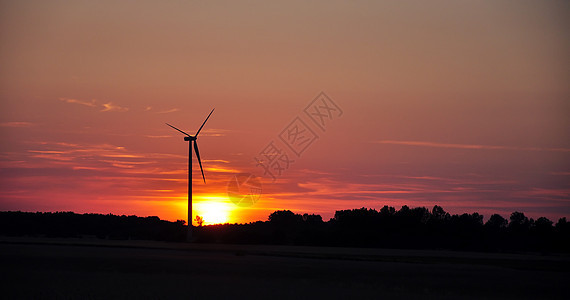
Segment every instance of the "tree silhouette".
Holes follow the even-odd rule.
[[[553,222],[551,221],[547,218],[543,217],[539,217],[534,223],[535,228],[540,232],[550,232],[552,229],[553,231]]]
[[[201,227],[203,225],[204,221],[202,217],[198,215],[195,218],[195,220],[199,227]]]
[[[324,223],[323,222],[323,220],[321,216],[320,215],[310,214],[305,213],[305,214],[302,215],[302,219],[305,224],[315,225]]]
[[[529,219],[524,215],[524,213],[516,211],[512,213],[510,217],[510,221],[508,225],[509,229],[510,229],[515,232],[521,232],[528,231],[530,228],[531,223]]]
[[[556,223],[555,228],[560,231],[565,232],[566,232],[570,231],[570,223],[568,222],[567,221],[566,217],[562,217],[564,218],[560,218],[558,222]]]
[[[433,219],[437,220],[442,221],[448,220],[450,217],[449,213],[445,212],[443,208],[437,205],[436,205],[432,208],[432,212],[431,212]]]
[[[302,220],[302,216],[298,214],[296,214],[289,210],[283,210],[279,211],[276,211],[269,215],[268,219],[270,223],[274,224],[283,225],[292,225],[301,221]]]
[[[498,214],[493,214],[489,219],[485,225],[485,226],[494,230],[499,230],[503,229],[507,227],[508,221],[500,215]]]

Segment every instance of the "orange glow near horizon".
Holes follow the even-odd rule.
[[[203,225],[208,225],[230,223],[238,223],[238,221],[232,213],[235,209],[235,205],[234,205],[228,201],[227,197],[211,195],[201,196],[203,195],[198,195],[193,202],[193,224],[197,225],[195,221],[196,216],[201,216],[204,222]]]

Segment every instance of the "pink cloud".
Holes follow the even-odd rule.
[[[0,123],[0,127],[29,127],[33,126],[33,123],[29,122],[2,122],[4,123]]]
[[[488,145],[466,144],[440,143],[436,142],[418,141],[406,141],[384,140],[374,141],[373,143],[383,144],[400,145],[408,146],[431,147],[444,148],[463,149],[486,150],[511,150],[534,151],[549,151],[570,152],[570,149],[564,148],[551,148],[529,147],[518,147],[506,146]]]

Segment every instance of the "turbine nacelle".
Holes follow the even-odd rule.
[[[189,136],[185,136],[184,139],[184,141],[196,141],[196,137]]]

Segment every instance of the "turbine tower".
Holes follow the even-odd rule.
[[[192,142],[197,159],[199,163],[202,176],[205,184],[206,183],[201,161],[197,144],[197,139],[198,135],[213,112],[214,110],[213,108],[212,110],[198,130],[194,136],[191,135],[167,123],[165,124],[185,135],[184,140],[189,142],[188,167],[188,222],[187,241],[191,242],[192,238]]]

